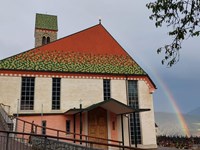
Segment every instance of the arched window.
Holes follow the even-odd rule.
[[[50,43],[50,37],[47,37],[47,44]]]
[[[46,38],[47,37],[43,36],[42,41],[42,45],[43,45],[47,43]]]

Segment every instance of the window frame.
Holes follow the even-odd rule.
[[[66,120],[66,133],[69,134],[70,134],[71,126],[71,120]]]
[[[46,44],[50,43],[50,38],[49,35],[46,39]]]
[[[133,108],[135,109],[139,109],[139,98],[138,85],[138,81],[136,80],[128,80],[128,85],[127,83],[128,89],[128,105]],[[138,112],[135,114],[136,124],[137,140],[137,144],[141,144],[142,143],[142,139],[141,124],[140,114]],[[130,114],[129,118],[130,132],[131,144],[135,144],[135,140],[134,125],[134,117],[133,119],[134,115],[132,114]]]
[[[41,133],[42,135],[46,135],[46,131],[47,121],[46,120],[42,120],[42,126]]]
[[[47,43],[47,39],[44,35],[42,38],[42,45],[48,44]]]
[[[60,110],[61,108],[61,78],[52,78],[52,105],[51,109],[54,110]]]
[[[21,80],[21,95],[20,106],[20,110],[34,110],[34,106],[35,92],[35,77],[22,77]]]
[[[111,80],[109,79],[103,79],[103,99],[106,100],[110,99],[111,97]]]

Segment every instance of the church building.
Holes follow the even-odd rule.
[[[0,60],[0,102],[11,106],[11,113],[23,120],[37,124],[46,127],[62,130],[71,133],[78,133],[90,136],[121,141],[125,145],[134,147],[136,143],[139,148],[157,148],[156,139],[155,124],[153,102],[153,96],[156,86],[148,75],[122,47],[105,28],[101,23],[62,38],[57,39],[58,26],[57,21],[57,16],[44,14],[36,14],[35,31],[35,47],[31,49],[4,59]]]

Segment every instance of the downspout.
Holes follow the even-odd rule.
[[[76,130],[76,114],[73,115],[74,121],[74,139],[76,138],[76,134],[75,136]],[[74,144],[76,141],[74,140]]]
[[[136,113],[135,112],[133,113],[134,117],[134,132],[135,140],[134,138],[135,144],[136,149],[137,147],[137,135],[136,122]]]
[[[16,133],[18,130],[18,121],[19,115],[20,103],[18,98],[17,101],[17,114],[15,128]]]
[[[82,139],[82,104],[80,104],[80,111],[81,109],[80,116],[80,139],[81,141]],[[80,141],[80,145],[81,144],[83,143]]]
[[[123,128],[124,130],[123,118],[123,114],[121,114],[121,124],[122,136],[122,144],[124,147],[124,131]],[[124,150],[124,148],[122,149]]]

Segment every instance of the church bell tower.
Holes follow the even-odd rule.
[[[38,14],[37,12],[36,16],[35,27],[35,47],[41,46],[49,43],[53,41],[57,40],[57,34],[58,30],[57,21],[57,16],[44,14]]]

